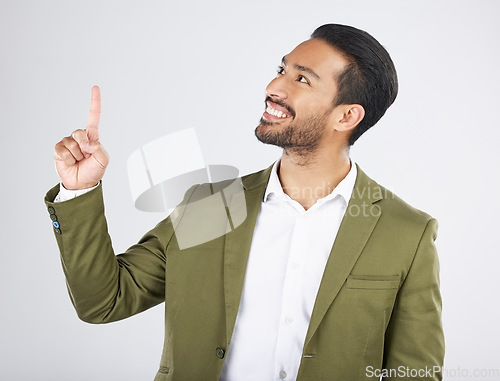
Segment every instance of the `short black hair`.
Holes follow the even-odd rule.
[[[338,93],[334,101],[335,106],[342,104],[360,104],[365,110],[365,116],[352,132],[348,142],[350,146],[367,130],[376,124],[396,98],[398,90],[398,83],[396,70],[393,62],[388,52],[378,41],[365,31],[349,26],[337,24],[327,24],[319,27],[312,33],[311,38],[319,39],[324,41],[344,55],[349,62],[346,69],[337,77]]]

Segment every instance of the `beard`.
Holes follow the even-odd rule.
[[[332,110],[329,110],[322,115],[318,116],[311,116],[301,120],[294,119],[289,125],[282,129],[280,129],[279,123],[270,122],[262,117],[259,125],[255,130],[255,134],[258,140],[264,143],[278,146],[284,149],[287,154],[291,153],[298,156],[309,156],[316,151],[320,143],[325,130],[327,117],[331,114]]]

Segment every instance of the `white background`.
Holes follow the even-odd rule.
[[[499,322],[499,158],[500,2],[483,0],[465,1],[331,1],[122,1],[0,1],[0,152],[2,209],[0,263],[0,378],[4,380],[152,380],[159,363],[163,339],[163,310],[162,305],[125,321],[96,327],[78,320],[69,300],[50,221],[42,199],[46,191],[57,182],[52,160],[53,144],[76,129],[85,127],[92,84],[102,87],[101,138],[112,158],[103,184],[108,218],[115,251],[123,251],[164,216],[135,211],[128,186],[126,159],[136,149],[154,139],[183,128],[196,127],[206,163],[234,165],[244,174],[267,166],[280,154],[278,149],[260,144],[252,134],[263,110],[264,89],[283,56],[321,24],[332,22],[349,24],[370,32],[389,50],[399,71],[400,96],[381,122],[356,143],[351,156],[372,177],[415,206],[433,215],[440,221],[439,247],[448,369],[500,368],[498,345],[500,341]]]

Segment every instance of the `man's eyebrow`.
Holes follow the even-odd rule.
[[[318,79],[322,79],[320,77],[315,71],[308,67],[301,65],[295,64],[294,67],[296,69],[310,74],[316,78]],[[282,65],[287,66],[286,58],[285,55],[282,59]]]

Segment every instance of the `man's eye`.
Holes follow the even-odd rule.
[[[285,71],[283,67],[284,66],[278,66],[277,70],[277,74],[279,75],[283,75],[285,72]]]
[[[309,84],[309,80],[305,77],[301,75],[300,76],[299,74],[298,79],[299,82]]]

